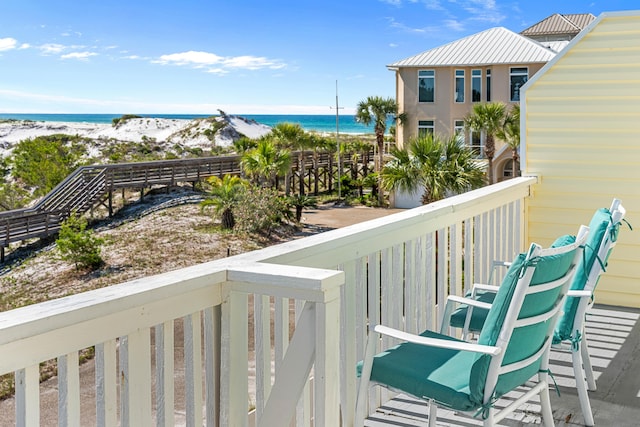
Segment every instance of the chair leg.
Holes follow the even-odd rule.
[[[585,424],[587,426],[593,426],[594,422],[591,407],[587,390],[587,384],[585,380],[585,374],[583,370],[582,350],[575,350],[571,352],[574,375],[576,382],[576,386]],[[582,343],[583,347],[586,343]]]
[[[554,422],[551,404],[548,384],[540,390],[540,398],[542,417],[545,427],[554,427]]]
[[[363,363],[356,402],[355,423],[355,427],[362,427],[364,424],[364,420],[367,414],[368,398],[368,393],[371,373],[376,346],[376,342],[377,334],[373,331],[369,331],[365,352],[365,357]]]
[[[580,344],[580,349],[581,351],[583,364],[588,386],[588,390],[592,391],[596,391],[596,384],[593,372],[590,356],[588,348],[588,343],[584,332],[582,336],[582,341]]]
[[[433,400],[429,400],[428,403],[429,408],[428,425],[430,427],[436,427],[437,415],[437,405]]]

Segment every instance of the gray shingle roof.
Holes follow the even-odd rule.
[[[439,66],[469,66],[497,64],[545,63],[552,59],[557,53],[535,41],[502,27],[495,27],[452,42],[404,59],[388,65],[389,68],[406,67]]]

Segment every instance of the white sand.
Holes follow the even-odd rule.
[[[146,138],[170,144],[179,144],[190,147],[212,148],[212,143],[203,132],[212,127],[212,119],[181,120],[177,119],[145,118],[128,119],[123,123],[116,126],[108,124],[60,122],[35,122],[21,121],[0,123],[0,155],[6,155],[17,142],[26,139],[55,134],[64,134],[84,136],[93,139],[141,142]],[[270,132],[271,127],[237,116],[216,117],[217,121],[225,120],[227,124],[216,132],[214,140],[216,146],[230,146],[241,134],[253,139],[258,138]]]

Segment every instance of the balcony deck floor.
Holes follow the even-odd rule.
[[[597,387],[597,391],[589,391],[590,398],[596,426],[610,425],[614,426],[631,426],[640,425],[640,310],[596,305],[587,317],[587,327],[586,331]],[[573,376],[570,354],[553,350],[551,357],[551,370],[560,390],[560,396],[551,390],[551,400],[556,426],[580,425],[584,424]],[[368,418],[364,425],[369,427],[394,426],[427,426],[428,407],[424,401],[401,395],[386,404]],[[526,404],[499,425],[520,426],[541,425],[541,420],[539,403]],[[469,426],[482,425],[482,419],[438,409],[437,426]],[[517,398],[518,393],[513,393],[498,401],[498,407],[509,399]]]

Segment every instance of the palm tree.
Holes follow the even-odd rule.
[[[257,141],[249,138],[245,136],[243,136],[233,142],[234,151],[238,154],[242,154],[249,150],[254,149],[257,145]]]
[[[235,225],[235,218],[233,213],[233,209],[238,198],[239,193],[245,187],[246,182],[237,176],[231,175],[226,175],[221,179],[215,176],[208,178],[207,181],[211,187],[210,193],[210,197],[201,202],[201,208],[203,211],[209,208],[213,208],[216,215],[220,215],[221,219],[221,224],[223,229],[232,229]]]
[[[502,128],[505,115],[505,105],[500,102],[485,103],[475,104],[473,108],[472,113],[465,118],[465,126],[473,131],[485,133],[485,155],[488,161],[488,171],[487,175],[489,184],[494,183],[493,170],[493,158],[495,154],[495,136]]]
[[[392,115],[394,119],[403,120],[404,116],[398,116],[398,105],[394,99],[390,98],[384,98],[377,96],[369,96],[366,100],[359,102],[356,108],[356,113],[355,117],[356,121],[360,122],[367,126],[373,123],[378,151],[378,160],[376,168],[376,172],[381,171],[384,160],[384,155],[383,151],[384,145],[384,135],[386,130],[388,117]],[[383,204],[383,192],[379,191],[379,203]]]
[[[497,137],[506,142],[506,144],[512,149],[513,171],[514,176],[518,176],[520,172],[519,158],[520,136],[520,104],[514,104],[511,110],[506,114],[502,127],[496,135]]]
[[[304,154],[304,150],[310,148],[311,144],[311,140],[310,139],[302,127],[298,124],[283,122],[275,125],[272,130],[272,134],[278,146],[294,151],[298,151],[298,169],[300,178],[299,181],[299,194],[304,195],[304,177],[305,173]],[[287,194],[290,186],[287,183]]]
[[[392,159],[386,164],[381,173],[381,182],[384,189],[391,190],[398,190],[413,193],[421,188],[423,192],[422,201],[425,204],[442,199],[449,193],[461,193],[484,185],[484,174],[481,167],[470,148],[453,136],[444,141],[428,134],[420,137],[411,139],[405,147],[392,149]]]
[[[241,162],[242,169],[258,184],[262,184],[267,181],[271,187],[277,188],[278,177],[286,175],[290,168],[291,164],[291,154],[289,151],[277,148],[273,142],[268,138],[263,138],[258,143],[257,147],[247,151],[242,155]]]
[[[295,219],[297,223],[300,223],[302,214],[304,208],[317,208],[317,203],[316,198],[305,195],[300,195],[290,196],[287,201],[288,201],[289,205],[295,208]]]

